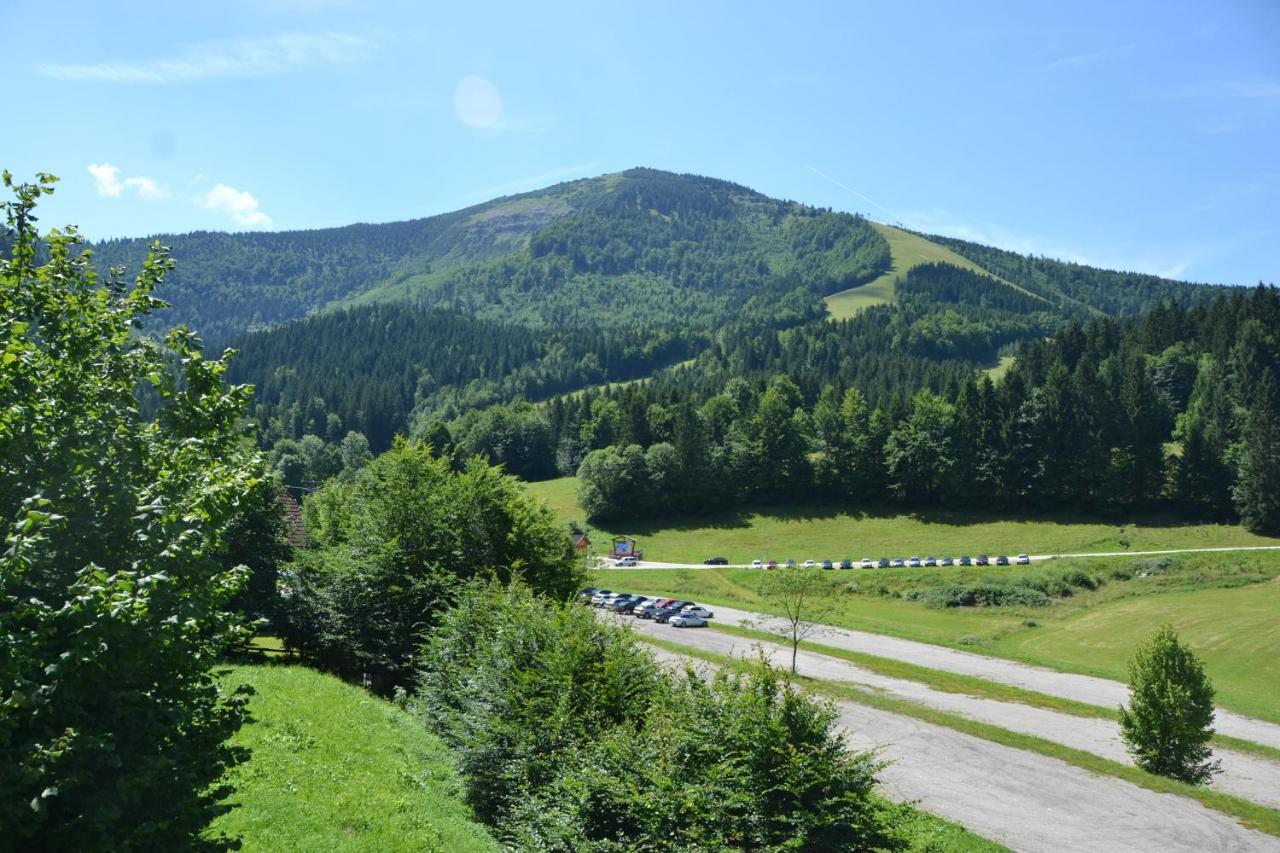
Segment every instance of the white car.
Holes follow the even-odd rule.
[[[1016,559],[1016,563],[1020,565],[1024,565],[1029,564],[1030,560],[1029,556],[1024,553],[1017,555]]]
[[[602,606],[605,600],[614,594],[609,590],[599,590],[591,596],[591,605],[598,607]]]
[[[668,620],[669,624],[677,628],[696,627],[704,627],[708,625],[707,619],[698,615],[684,611]]]
[[[764,564],[762,560],[757,559],[751,562],[751,568],[760,569],[764,568]]]
[[[802,564],[804,568],[816,568],[816,562],[811,559],[806,561]]]
[[[614,563],[614,567],[637,567],[637,561],[634,556],[627,556],[616,559]]]
[[[860,562],[860,567],[866,569],[873,568],[875,564],[868,558],[863,558]]]
[[[907,564],[910,567],[922,567],[921,559],[917,556],[913,556],[908,559]]]
[[[693,615],[698,616],[704,619],[710,619],[714,617],[714,612],[700,605],[690,605],[681,609],[680,615]]]

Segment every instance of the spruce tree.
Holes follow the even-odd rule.
[[[1255,393],[1246,418],[1239,447],[1237,480],[1232,493],[1242,524],[1249,530],[1256,533],[1280,533],[1280,393],[1272,376],[1264,376]]]
[[[1137,765],[1146,771],[1193,784],[1204,784],[1220,768],[1207,744],[1214,732],[1214,691],[1197,656],[1181,643],[1171,626],[1163,624],[1137,648],[1129,666],[1130,704],[1120,709],[1122,736]]]

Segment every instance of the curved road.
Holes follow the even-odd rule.
[[[1027,734],[1122,763],[1133,764],[1115,722],[1107,719],[1082,717],[1014,702],[1001,701],[937,690],[919,682],[879,674],[841,659],[803,650],[797,656],[798,674],[812,678],[858,685],[931,708],[957,714],[1010,731]],[[1214,756],[1222,762],[1222,773],[1214,778],[1213,788],[1280,810],[1280,762],[1245,753],[1216,748]],[[715,631],[683,630],[645,620],[632,620],[634,631],[711,652],[737,657],[750,656],[757,647],[767,653],[772,664],[785,669],[790,664],[788,645],[746,639]]]
[[[1063,850],[1088,850],[1093,853],[1239,851],[1280,851],[1280,839],[1242,827],[1234,819],[1180,796],[1156,793],[1113,777],[1097,775],[1055,759],[998,744],[908,717],[848,702],[836,702],[848,746],[857,750],[879,749],[890,764],[878,774],[885,792],[895,800],[916,802],[922,809],[957,822],[989,839],[1028,853],[1056,853]],[[654,649],[659,659],[686,662],[681,656]]]
[[[818,634],[809,636],[810,642],[902,661],[925,667],[1002,683],[1040,693],[1107,708],[1116,708],[1128,701],[1128,686],[1124,683],[1103,678],[1060,671],[915,641],[824,625]],[[1280,749],[1280,724],[1260,720],[1219,708],[1216,713],[1216,729],[1221,734]],[[716,605],[714,609],[720,622],[734,624],[745,623],[763,630],[775,629],[786,624],[780,618]]]

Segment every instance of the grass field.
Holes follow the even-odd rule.
[[[889,225],[873,222],[871,224],[889,243],[892,259],[890,269],[880,276],[867,284],[831,295],[825,300],[832,319],[845,319],[872,305],[891,303],[894,299],[894,280],[916,266],[927,263],[942,262],[949,263],[967,270],[990,276],[987,271],[951,250],[918,236]]]
[[[607,547],[609,536],[623,534],[635,536],[646,558],[661,561],[699,563],[711,556],[725,556],[733,563],[747,563],[754,559],[849,559],[935,555],[1099,552],[1263,545],[1280,545],[1280,539],[1253,535],[1234,525],[1187,525],[1156,516],[1121,524],[1068,515],[1014,516],[980,512],[941,511],[925,514],[902,514],[894,508],[843,509],[829,505],[795,505],[715,514],[694,518],[664,519],[591,529],[596,548]],[[544,499],[560,518],[585,523],[587,518],[577,502],[575,477],[527,484],[530,492]]]
[[[1057,668],[1123,680],[1133,647],[1160,621],[1169,621],[1204,660],[1222,705],[1259,718],[1280,721],[1280,601],[1280,553],[1185,555],[1176,558],[1165,574],[1125,579],[1113,577],[1133,563],[1129,558],[1109,558],[1086,562],[1053,561],[1026,569],[918,569],[828,572],[834,613],[825,621],[844,627],[913,639]],[[1096,591],[1083,590],[1045,607],[932,608],[902,597],[909,589],[942,583],[969,582],[1031,572],[1048,573],[1081,566],[1105,581]],[[778,607],[757,593],[762,572],[746,569],[709,570],[608,570],[595,573],[595,584],[640,593],[670,593],[705,602],[764,612],[778,612]]]
[[[1005,355],[999,357],[996,364],[984,370],[993,382],[1000,380],[1008,371],[1015,361],[1015,357],[1011,355]]]
[[[358,850],[487,851],[500,849],[483,827],[473,822],[461,799],[448,748],[402,711],[354,686],[299,666],[236,666],[225,676],[228,684],[250,684],[257,692],[249,704],[254,720],[240,731],[234,741],[253,750],[249,761],[231,772],[236,808],[215,820],[210,833],[241,837],[245,851],[354,851]]]

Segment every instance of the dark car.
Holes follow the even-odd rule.
[[[975,565],[981,566],[985,566],[989,565],[989,559],[987,555],[978,555],[975,560]]]
[[[653,615],[654,621],[660,623],[667,623],[671,617],[679,613],[681,609],[694,603],[695,602],[684,600],[677,600],[662,608]]]
[[[890,560],[887,558],[880,558],[876,564],[878,568],[890,568]]]
[[[722,556],[715,556],[704,561],[704,565],[717,566],[726,566],[730,564],[727,558]]]
[[[1001,555],[996,558],[996,565],[1001,566],[1009,566],[1009,557],[1005,555]]]
[[[588,587],[579,591],[578,596],[578,600],[584,602],[590,602],[591,598],[600,589],[592,587]]]
[[[958,564],[962,566],[967,566],[972,565],[972,558],[967,555],[959,557]]]
[[[621,614],[634,614],[635,608],[644,606],[650,601],[649,597],[636,595],[627,600],[616,603],[614,607],[614,611]]]
[[[955,561],[950,557],[943,557],[939,562],[939,566],[953,566]]]
[[[929,567],[933,567],[938,565],[938,562],[936,558],[932,556],[927,556],[924,560],[923,565]]]
[[[835,566],[831,560],[823,560],[821,564],[821,568],[827,570],[832,570]]]
[[[840,561],[839,566],[840,569],[854,569],[854,562],[850,559],[844,559]]]

